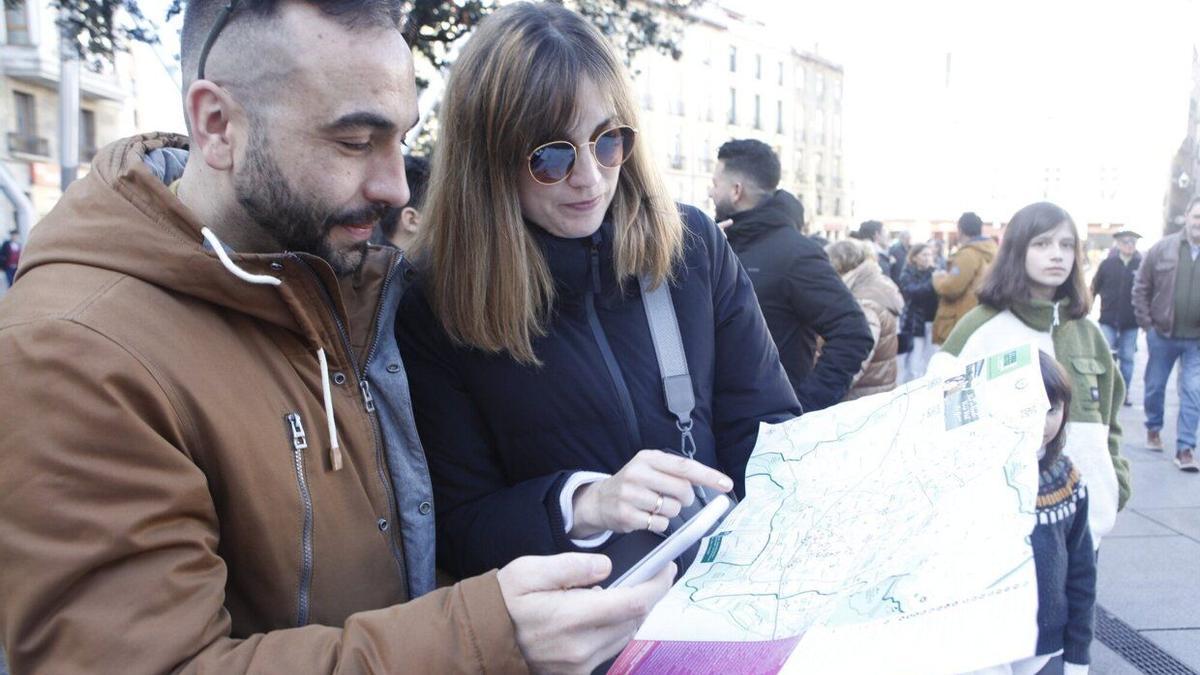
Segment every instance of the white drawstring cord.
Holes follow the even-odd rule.
[[[336,431],[336,427],[328,367],[326,356],[323,348],[318,348],[317,354],[321,369],[324,404],[330,440],[330,458],[333,470],[337,471],[342,468],[342,456]]]
[[[277,286],[281,285],[282,281],[276,277],[249,273],[237,266],[228,255],[223,245],[213,232],[204,226],[201,231],[202,234],[214,250],[223,266],[231,273],[237,277],[249,283]]]
[[[323,348],[318,348],[317,355],[321,368],[323,401],[330,438],[330,457],[333,470],[341,470],[343,462],[337,435],[327,359]],[[221,263],[230,273],[246,282],[253,284],[279,286],[283,281],[273,276],[249,273],[235,264],[226,252],[223,244],[209,228],[203,226],[201,233],[213,249]]]

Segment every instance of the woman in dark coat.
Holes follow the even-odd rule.
[[[747,275],[716,226],[698,210],[671,203],[648,151],[635,139],[639,113],[624,67],[604,37],[578,15],[555,4],[520,4],[503,7],[480,26],[455,65],[441,109],[442,143],[436,154],[415,255],[415,277],[397,316],[397,336],[410,381],[418,427],[434,479],[439,566],[455,575],[470,575],[498,567],[519,556],[614,547],[624,532],[667,530],[669,520],[695,501],[694,489],[740,492],[760,421],[778,422],[799,414],[799,406],[779,360]],[[692,384],[695,406],[684,425],[668,409],[639,281],[651,289],[667,283]]]
[[[901,356],[901,383],[923,377],[930,359],[937,348],[932,342],[932,322],[937,312],[938,298],[932,283],[932,274],[935,268],[934,250],[928,244],[916,244],[910,249],[905,267],[901,273],[898,285],[905,300],[905,307],[901,320],[900,333],[910,336],[912,348]]]

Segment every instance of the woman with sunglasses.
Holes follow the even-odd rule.
[[[697,209],[673,204],[637,132],[638,114],[628,74],[606,39],[578,15],[558,5],[521,3],[503,7],[481,24],[456,63],[441,106],[440,135],[414,259],[416,277],[400,308],[396,331],[411,386],[418,427],[435,486],[439,566],[459,577],[488,570],[520,556],[575,550],[612,550],[624,532],[667,530],[669,521],[695,502],[697,488],[710,494],[743,489],[745,467],[760,423],[786,420],[800,411],[758,307],[751,284],[715,225]],[[665,401],[664,386],[638,281],[669,287],[696,399],[689,434],[683,434]]]

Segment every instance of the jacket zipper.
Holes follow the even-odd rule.
[[[631,396],[614,354],[601,325],[595,305],[595,299],[601,292],[599,249],[598,243],[594,234],[591,246],[591,288],[585,296],[585,304],[589,324],[610,376],[615,391],[624,414],[624,418],[632,449],[636,452],[641,446],[641,439],[636,415]]]
[[[294,254],[289,254],[308,271],[316,283],[338,330],[342,343],[355,375],[359,380],[359,388],[363,396],[364,408],[369,417],[375,448],[377,475],[386,495],[390,522],[400,525],[395,498],[386,470],[381,437],[373,398],[370,393],[369,384],[366,378],[366,363],[360,369],[356,361],[347,331],[336,311],[336,307],[328,291],[314,270],[301,258]],[[385,533],[394,559],[401,574],[406,568],[402,554],[395,540],[401,527],[389,528],[391,534]],[[382,300],[399,265],[394,263],[381,289],[380,298]],[[378,331],[374,331],[366,362],[369,362],[374,353],[377,341]],[[382,304],[376,309],[376,327],[380,318]]]
[[[290,432],[294,467],[303,510],[303,520],[301,550],[301,567],[298,591],[296,627],[308,625],[310,609],[310,594],[313,566],[313,508],[311,495],[306,475],[304,451],[308,446],[305,432],[300,415],[296,411],[285,416]]]

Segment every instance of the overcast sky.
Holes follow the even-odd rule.
[[[1200,39],[1199,0],[1155,0],[1139,3],[1102,0],[1012,0],[1002,3],[967,0],[912,0],[894,3],[874,0],[800,1],[730,0],[727,5],[762,17],[768,25],[785,32],[796,46],[840,62],[846,69],[844,141],[858,218],[955,218],[960,211],[972,208],[989,220],[1006,220],[1018,207],[1041,198],[1046,167],[1058,168],[1051,195],[1083,222],[1121,219],[1150,233],[1158,230],[1170,162],[1185,133],[1193,44]],[[1112,186],[1106,198],[1095,187],[1104,183]],[[947,53],[950,57],[949,88],[947,84]]]

